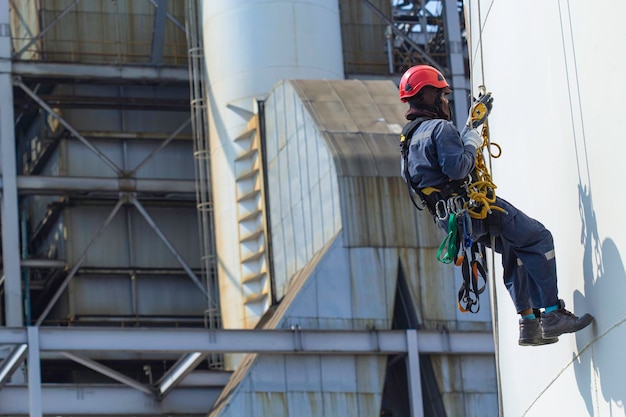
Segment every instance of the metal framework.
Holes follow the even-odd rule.
[[[405,358],[412,402],[412,417],[421,416],[420,354],[456,355],[460,354],[493,355],[492,333],[371,330],[366,331],[276,330],[221,330],[214,327],[217,302],[208,286],[186,262],[145,208],[141,197],[157,194],[177,195],[189,202],[199,197],[202,227],[211,227],[212,221],[207,134],[202,79],[202,51],[196,32],[187,33],[185,26],[167,12],[168,0],[148,0],[155,8],[149,64],[143,65],[123,65],[21,61],[24,55],[81,3],[75,0],[17,51],[12,52],[8,9],[20,3],[16,0],[0,0],[0,101],[14,104],[14,88],[44,110],[111,169],[116,177],[106,178],[17,175],[13,105],[0,105],[0,153],[3,275],[0,282],[4,289],[4,321],[8,327],[0,329],[0,346],[9,350],[0,364],[0,415],[40,417],[44,415],[205,415],[229,377],[225,372],[203,373],[196,368],[210,355],[225,353],[248,353],[294,355],[398,355]],[[178,261],[182,270],[209,300],[209,329],[87,328],[83,327],[51,328],[41,326],[71,280],[76,276],[89,251],[124,205],[134,207]],[[194,95],[191,118],[163,137],[149,137],[163,140],[145,159],[129,171],[122,168],[92,143],[104,133],[80,131],[51,108],[48,97],[37,90],[41,81],[113,84],[150,84],[189,85]],[[73,195],[93,190],[106,193],[110,211],[72,266],[63,260],[21,259],[18,200],[23,195]],[[136,178],[136,172],[175,139],[190,123],[195,133],[197,168],[202,189],[192,181]],[[21,276],[22,268],[66,269],[67,273],[31,326],[25,327]],[[129,357],[140,354],[178,358],[158,380],[146,385],[101,362],[103,353]],[[117,384],[48,384],[41,381],[41,362],[51,360],[67,359],[113,380]],[[191,48],[189,68],[163,65],[165,26],[168,21],[186,33]],[[449,72],[456,91],[463,95],[458,62],[452,60]],[[431,64],[439,66],[418,43],[407,37],[409,44]],[[382,19],[392,24],[394,35],[403,35],[402,29],[375,10]],[[121,139],[142,137],[138,134],[111,133]],[[214,261],[205,253],[203,268],[208,270]],[[457,28],[451,24],[450,39],[455,43]],[[204,241],[206,250],[213,250],[213,242]],[[369,0],[362,0],[368,5],[375,8]],[[117,103],[99,103],[113,107]]]
[[[492,334],[488,332],[444,332],[416,330],[378,330],[350,331],[328,330],[247,330],[78,328],[50,328],[30,326],[26,328],[7,328],[0,330],[0,345],[15,345],[28,354],[28,386],[7,386],[0,390],[0,415],[27,415],[39,417],[44,414],[145,415],[160,413],[177,414],[206,413],[227,379],[216,379],[209,374],[192,388],[185,381],[203,357],[211,353],[248,353],[294,355],[402,355],[406,357],[407,374],[411,392],[413,416],[421,416],[421,383],[419,361],[419,354],[457,355],[461,354],[494,355]],[[174,353],[183,355],[165,376],[151,386],[140,383],[90,358],[102,351],[133,353]],[[119,382],[122,385],[76,385],[42,384],[39,363],[42,353],[57,352],[63,356]]]
[[[148,134],[145,138],[162,140],[145,158],[129,170],[123,168],[92,143],[95,138],[143,139],[139,134],[108,134],[104,132],[81,132],[51,107],[67,104],[77,106],[76,99],[58,96],[47,96],[39,90],[41,83],[81,83],[131,85],[169,85],[187,88],[190,76],[186,67],[162,66],[166,19],[185,32],[185,27],[167,12],[168,0],[147,0],[155,7],[150,62],[146,65],[120,65],[73,63],[69,64],[34,61],[17,61],[77,7],[81,0],[73,1],[16,52],[11,52],[11,32],[9,26],[9,0],[1,0],[0,5],[0,96],[7,106],[0,106],[0,158],[2,202],[3,275],[0,282],[4,291],[4,321],[7,326],[21,328],[22,342],[10,343],[2,336],[0,343],[6,353],[0,365],[0,414],[40,416],[47,413],[62,414],[130,414],[191,412],[205,413],[219,391],[201,382],[199,386],[181,387],[207,355],[202,353],[187,353],[175,355],[170,352],[153,352],[156,357],[181,357],[153,386],[149,387],[98,361],[92,356],[82,354],[67,346],[51,357],[37,346],[47,338],[40,339],[40,327],[81,267],[89,251],[124,206],[133,206],[179,263],[181,268],[202,293],[207,296],[206,284],[187,263],[146,209],[142,200],[163,194],[193,204],[197,185],[193,180],[169,180],[137,178],[137,172],[184,132],[191,123],[190,117],[168,135]],[[113,203],[107,216],[72,265],[61,259],[21,259],[18,202],[20,197],[27,195],[65,195],[71,197],[98,191],[101,201]],[[25,106],[33,102],[109,167],[114,174],[112,178],[64,177],[29,175],[16,175],[16,148],[14,104]],[[49,360],[64,359],[102,374],[124,386],[82,386],[75,389],[83,393],[96,393],[97,399],[81,402],[72,401],[67,389],[71,384],[41,385],[41,353]],[[24,316],[21,268],[47,268],[68,271],[49,297],[40,315],[33,320],[34,327],[24,328]],[[100,98],[83,97],[81,105],[95,108],[166,109],[181,110],[174,100],[115,102]],[[138,350],[127,349],[118,353],[123,358]],[[14,99],[14,90],[24,94],[18,103]],[[19,3],[10,1],[14,11]],[[122,397],[137,401],[117,401]],[[183,110],[189,112],[188,100]],[[80,400],[85,394],[74,394]],[[27,379],[28,387],[20,386]],[[143,404],[134,409],[131,404]],[[194,399],[190,409],[189,398]]]
[[[456,123],[464,122],[467,113],[470,93],[468,71],[465,66],[465,44],[462,34],[462,3],[457,0],[391,0],[391,17],[382,11],[370,0],[361,0],[375,15],[387,25],[386,36],[390,75],[396,74],[400,75],[411,66],[419,64],[427,64],[438,68],[447,78],[453,90],[452,94]]]

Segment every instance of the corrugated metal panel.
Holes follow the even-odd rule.
[[[171,268],[177,269],[181,268],[180,264],[142,216],[132,207],[127,207],[118,213],[96,241],[83,262],[83,266],[109,268],[116,267]],[[200,269],[199,242],[195,208],[158,208],[146,207],[147,212],[190,267]],[[64,216],[66,228],[68,249],[67,260],[70,265],[75,263],[111,211],[111,207],[101,206],[77,206],[65,210]]]
[[[75,128],[80,132],[85,131],[109,131],[140,132],[146,134],[152,132],[172,132],[189,117],[185,102],[189,100],[189,91],[186,87],[170,86],[118,86],[78,84],[56,86],[54,95],[65,97],[74,97],[78,102],[82,98],[102,98],[104,104],[108,99],[110,108],[79,108],[69,100],[67,105],[61,109],[62,116]],[[146,103],[145,109],[137,110],[124,109],[124,104],[138,102],[142,100]],[[176,111],[165,109],[155,110],[149,106],[166,105],[170,103],[176,104]],[[188,127],[180,134],[189,137],[192,128]],[[121,108],[115,108],[114,103],[119,103]],[[53,95],[50,101],[54,101]]]
[[[385,33],[386,25],[362,0],[340,0],[342,35],[346,73],[351,74],[355,73],[366,74],[388,74],[388,66],[385,46],[386,42]],[[374,6],[388,16],[391,16],[390,7],[392,2],[385,0],[370,0]]]
[[[186,324],[191,316],[196,318],[195,324],[201,323],[206,305],[206,300],[203,295],[187,276],[179,275],[162,276],[141,274],[133,278],[129,275],[121,275],[109,274],[105,275],[81,274],[74,277],[68,287],[68,291],[60,298],[47,321],[63,321],[70,320],[76,323],[82,322],[86,324],[97,322],[119,323],[148,320],[159,320],[170,325],[175,324],[177,320]]]
[[[397,87],[390,81],[330,80],[298,80],[289,82],[304,104],[306,109],[319,131],[324,132],[324,137],[336,163],[338,174],[346,176],[399,176],[398,162],[400,157],[398,148],[399,134],[406,120],[403,115],[407,108],[397,98]]]
[[[407,186],[397,174],[394,178],[376,177],[343,177],[339,180],[341,192],[342,214],[343,224],[346,235],[346,245],[353,247],[367,246],[374,247],[401,247],[405,248],[434,247],[439,247],[444,236],[428,214],[420,212],[413,207],[408,194]],[[396,165],[400,164],[396,159]]]
[[[316,252],[337,232],[340,222],[337,179],[331,159],[331,155],[311,118],[288,83],[279,83],[265,104],[267,123],[266,127],[269,195],[270,205],[271,230],[273,242],[275,291],[278,298],[284,296],[290,277],[305,266]]]
[[[106,63],[151,63],[151,48],[155,8],[149,1],[137,0],[118,0],[116,1],[82,1],[47,32],[42,41],[42,54],[44,59],[50,61]],[[186,40],[184,31],[168,18],[165,23],[163,63],[182,65],[186,64]],[[73,0],[41,0],[39,10],[27,9],[19,2],[15,2],[27,16],[39,14],[41,18],[41,27],[45,28],[56,19],[59,14],[71,4]],[[183,27],[185,1],[168,1],[168,11]]]
[[[170,142],[165,150],[157,153],[148,161],[142,165],[135,178],[189,179],[194,180],[193,149],[193,144],[189,141]],[[61,175],[93,177],[117,177],[116,173],[97,155],[76,139],[61,140],[61,148],[62,156],[58,163],[62,170]],[[154,140],[124,141],[112,139],[93,139],[89,142],[120,168],[129,171],[133,170],[149,156],[151,152],[159,147],[162,142]]]
[[[13,2],[12,1],[10,11],[10,21],[12,42],[14,51],[20,50],[27,45],[29,41],[40,33],[39,17],[36,2],[31,1]],[[22,55],[22,59],[38,59],[40,55],[39,48],[41,42],[37,42],[28,52]]]

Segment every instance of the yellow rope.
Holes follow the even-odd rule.
[[[478,219],[483,219],[494,210],[505,212],[505,210],[500,207],[493,205],[496,201],[496,191],[497,186],[493,183],[491,175],[485,161],[482,151],[486,148],[492,158],[498,158],[501,154],[501,149],[499,145],[490,142],[488,123],[486,119],[483,124],[481,134],[483,141],[476,154],[475,169],[475,181],[468,186],[468,198],[475,203],[471,205],[467,202],[467,207],[470,217]],[[498,154],[495,155],[491,153],[491,146],[498,148]],[[480,111],[473,110],[472,117],[480,117]]]

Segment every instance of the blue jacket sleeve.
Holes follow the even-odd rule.
[[[434,130],[433,134],[434,140],[437,150],[439,164],[442,172],[450,178],[455,180],[462,179],[468,176],[474,168],[476,154],[476,150],[472,145],[464,146],[460,135],[455,126],[450,122],[441,122]]]

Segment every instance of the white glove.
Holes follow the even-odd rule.
[[[464,135],[462,137],[462,141],[465,146],[470,145],[477,149],[482,145],[483,140],[479,133],[478,133],[476,129],[465,129]]]

